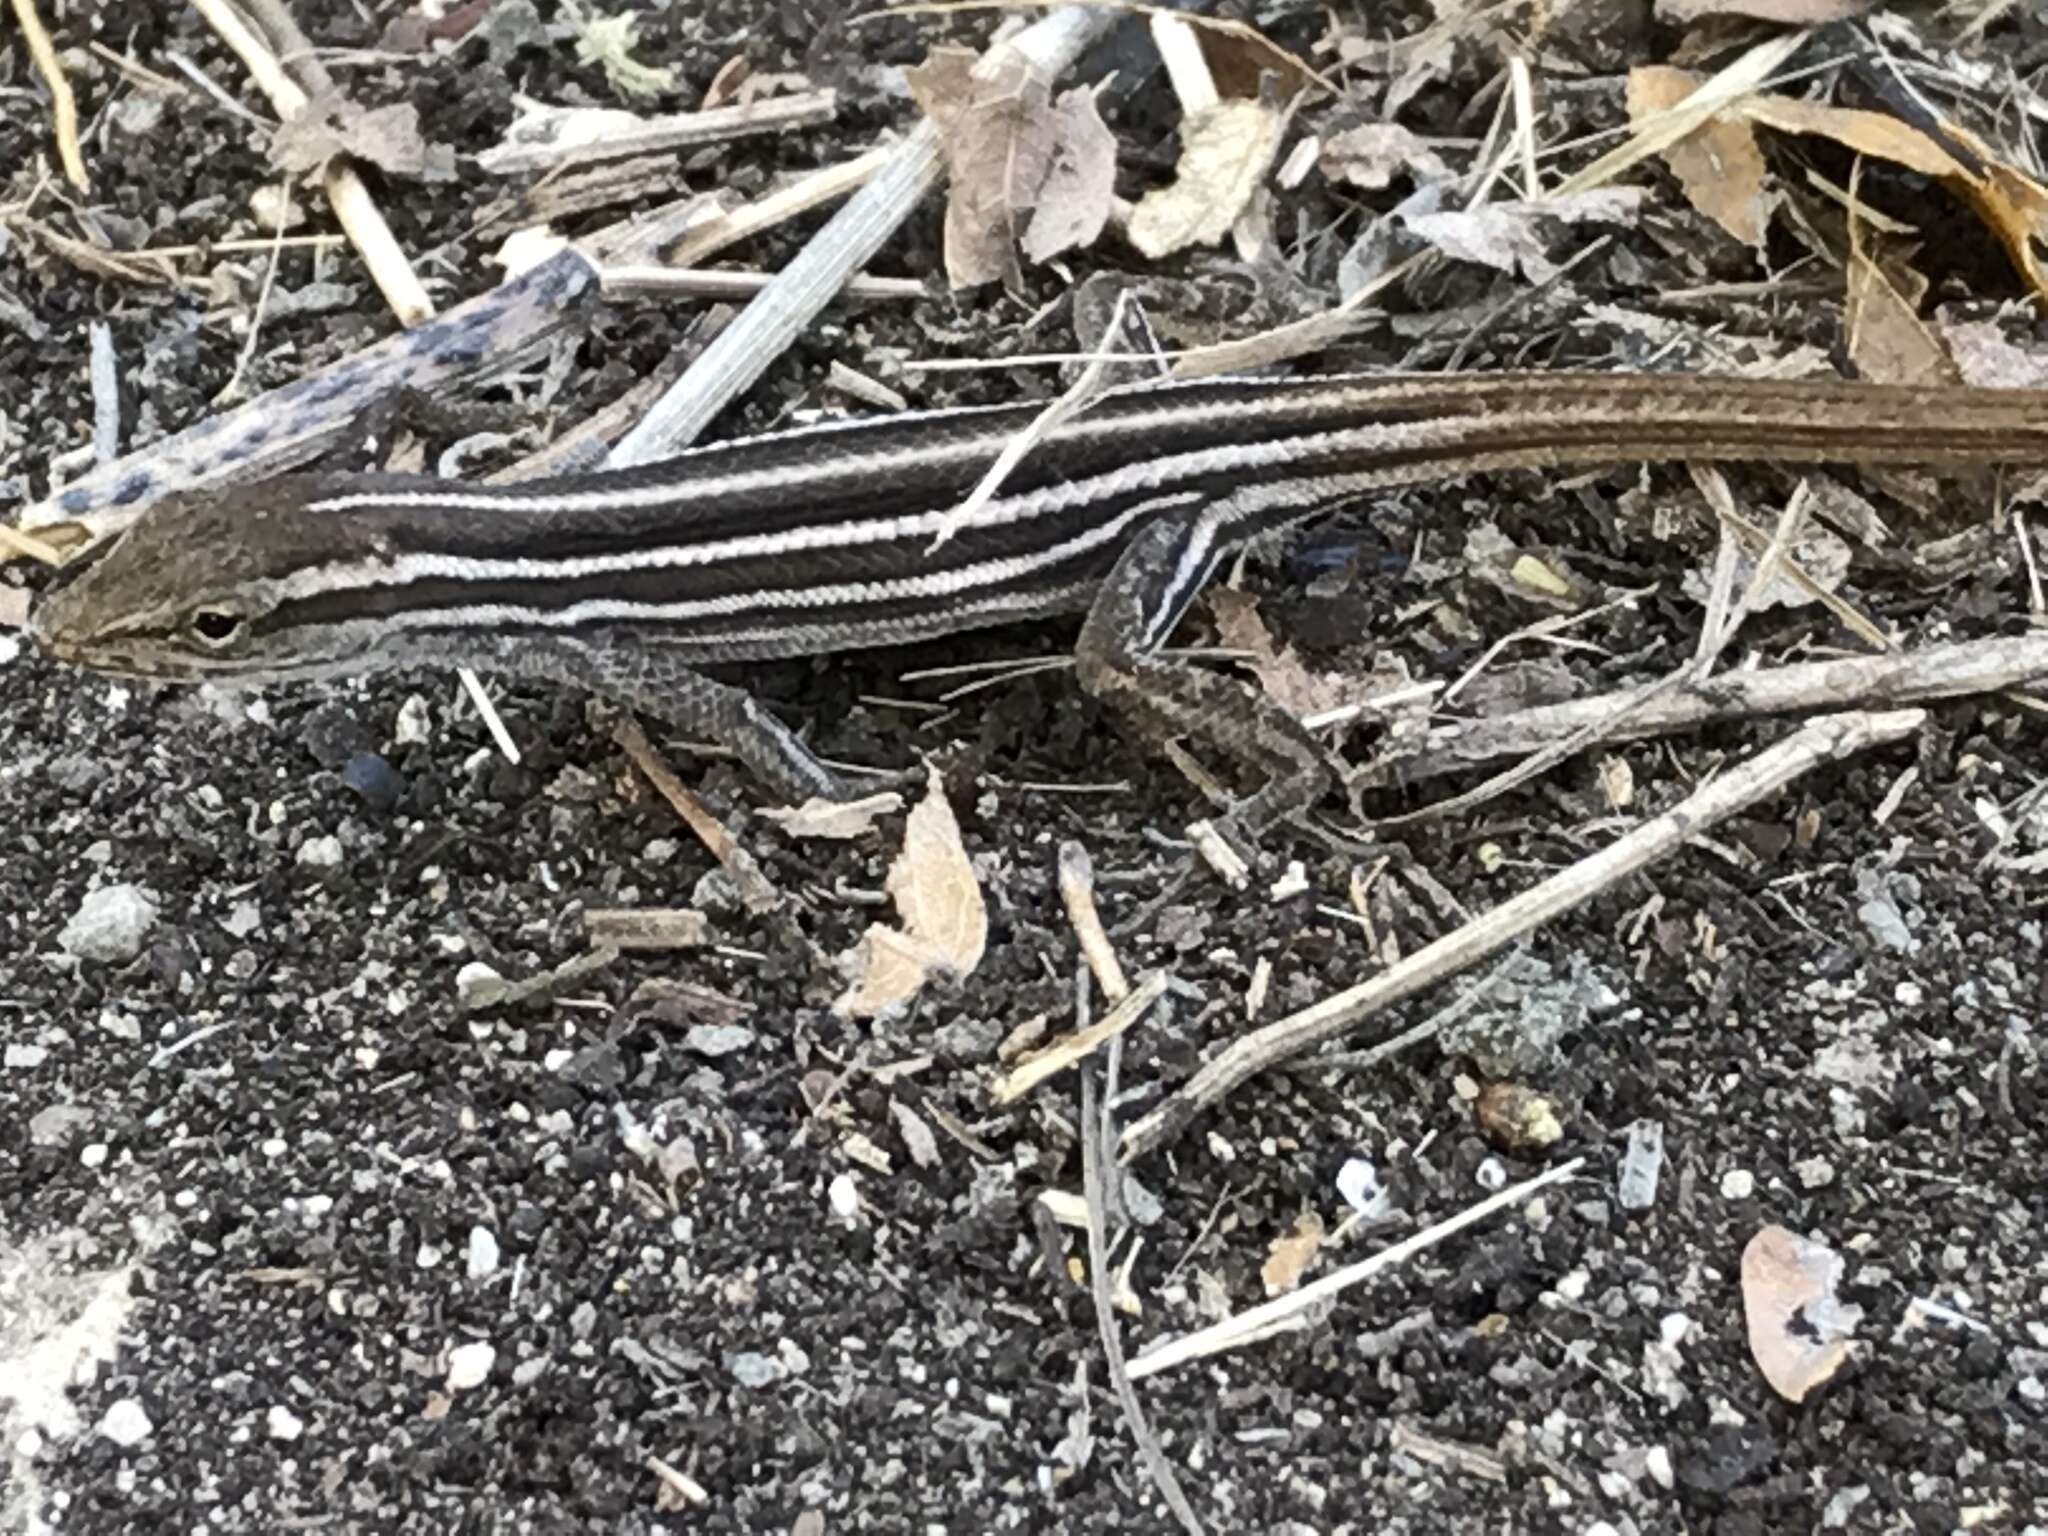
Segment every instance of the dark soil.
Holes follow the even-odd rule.
[[[671,743],[675,761],[797,906],[757,919],[571,696],[496,686],[526,761],[504,763],[451,678],[435,674],[243,696],[136,687],[59,669],[0,634],[0,1393],[6,1519],[26,1530],[120,1531],[1172,1530],[1110,1390],[1074,1234],[1038,1216],[1041,1191],[1080,1189],[1074,1075],[997,1110],[998,1046],[1029,1019],[1069,1025],[1077,950],[1054,883],[1057,844],[1084,841],[1127,969],[1170,968],[1181,988],[1123,1047],[1116,1118],[1128,1123],[1242,1030],[1253,969],[1271,963],[1265,1021],[1340,989],[1604,843],[1792,727],[1780,721],[1622,747],[1636,796],[1617,808],[1587,756],[1464,815],[1404,829],[1381,864],[1282,833],[1251,893],[1196,879],[1157,906],[1200,798],[1052,672],[920,712],[947,686],[904,671],[1069,646],[1073,628],[1049,627],[758,671],[750,680],[834,756],[895,768],[935,754],[988,898],[992,933],[979,970],[874,1028],[839,1021],[828,963],[872,918],[902,819],[851,845],[785,837],[737,768]],[[1937,707],[1917,738],[1820,773],[1538,935],[1454,1044],[1257,1079],[1130,1175],[1129,1352],[1264,1300],[1260,1265],[1306,1210],[1340,1224],[1339,1169],[1369,1159],[1390,1199],[1311,1272],[1329,1272],[1573,1155],[1586,1173],[1311,1312],[1307,1327],[1139,1384],[1155,1432],[1211,1531],[2042,1531],[2048,1518],[2048,1080],[2039,779],[2040,715],[1991,699]],[[1671,669],[1694,649],[1712,537],[1682,473],[1502,477],[1408,494],[1245,575],[1269,627],[1326,671],[1390,662],[1445,681],[1545,612],[1481,579],[1465,558],[1479,521],[1607,591],[1656,584],[1657,595],[1572,632],[1595,649],[1511,648],[1500,687],[1602,691]],[[1838,284],[1666,303],[1664,291],[1767,277],[1653,169],[1644,221],[1553,289],[1492,288],[1463,268],[1406,292],[1330,364],[1438,367],[1505,294],[1523,298],[1460,365],[1637,363],[1654,350],[1593,307],[1661,316],[1680,340],[1659,365],[1720,366],[1762,346],[1841,343]],[[235,368],[261,253],[187,264],[195,291],[116,285],[0,232],[0,478],[26,499],[90,433],[87,322],[106,322],[129,382],[127,448],[199,418]],[[152,119],[88,41],[170,74],[173,51],[252,103],[241,68],[187,8],[107,0],[49,17],[76,68],[95,190],[80,214],[46,194],[33,216],[122,248],[256,236],[249,196],[274,177],[249,126],[195,93]],[[931,404],[1056,390],[1045,371],[902,374],[890,359],[1003,356],[1071,347],[1074,280],[1145,265],[1112,240],[1008,294],[945,295],[934,203],[870,267],[933,281],[920,304],[833,311],[718,428],[724,436],[847,405],[824,381],[838,359]],[[640,55],[677,71],[655,108],[688,109],[731,56],[842,87],[833,126],[692,155],[690,184],[755,193],[781,172],[833,163],[911,120],[877,70],[985,17],[853,25],[805,0],[706,0],[646,14]],[[1865,1316],[1855,1357],[1801,1406],[1776,1397],[1749,1358],[1738,1273],[1744,1244],[1770,1222],[1826,1242]],[[513,92],[612,103],[603,74],[559,42],[491,63],[478,43],[336,67],[359,101],[417,105],[426,137],[472,155],[502,134]],[[1215,253],[1163,265],[1230,335],[1326,304],[1349,230],[1400,193],[1334,193],[1314,175],[1279,208],[1286,268],[1250,271]],[[715,949],[614,962],[544,1002],[466,1013],[456,973],[478,959],[517,979],[580,954],[585,907],[705,906]],[[485,289],[501,230],[472,231],[502,189],[473,172],[433,186],[378,178],[382,206],[446,304]],[[2023,622],[2027,580],[2006,542],[1996,567],[1932,590],[1884,562],[1859,563],[1846,590],[1911,642]],[[1621,68],[1668,57],[1677,36],[1612,7],[1562,38],[1545,143],[1621,122]],[[350,283],[343,309],[266,320],[248,384],[272,388],[391,330],[347,254],[286,259],[278,287]],[[600,315],[553,399],[511,390],[537,421],[573,422],[660,362],[693,316],[645,304]],[[1951,204],[1895,177],[1890,190],[1938,229],[1924,263],[1955,312],[1990,316],[2019,290]],[[1126,43],[1111,118],[1133,196],[1171,166],[1174,107],[1140,40]],[[48,150],[40,88],[13,33],[0,40],[0,204],[25,199]],[[59,938],[96,888],[146,890],[158,918],[129,959],[77,959]],[[1469,1099],[1495,1077],[1547,1095],[1566,1133],[1544,1152],[1490,1144]],[[1496,61],[1464,55],[1402,120],[1477,139]],[[1759,614],[1738,649],[1768,662],[1850,643],[1813,607]],[[1617,1169],[1636,1121],[1662,1123],[1666,1165],[1650,1209],[1621,1208]],[[379,48],[384,7],[300,1],[299,21],[323,46]],[[2016,12],[1979,45],[2001,79],[2031,79],[2042,35]],[[1309,108],[1296,133],[1367,117],[1380,87],[1360,75],[1356,99]],[[770,269],[799,248],[820,215],[727,254]],[[1408,1027],[1463,992],[1455,987],[1374,1022],[1352,1048]],[[1761,467],[1734,478],[1767,523],[1790,478]],[[709,1502],[674,1511],[648,1457],[695,1478]],[[1415,809],[1471,778],[1371,797],[1374,815]],[[1297,8],[1269,30],[1306,51],[1326,18]],[[494,1352],[482,1385],[446,1387],[475,1344]],[[1286,858],[1305,861],[1307,894],[1266,898]],[[1913,543],[1933,528],[1863,481]],[[1348,914],[1367,874],[1372,935]]]

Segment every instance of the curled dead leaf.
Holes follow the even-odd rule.
[[[977,967],[985,949],[987,929],[986,907],[938,773],[930,772],[926,796],[906,818],[903,846],[884,883],[896,906],[902,926],[871,925],[857,945],[840,958],[851,983],[833,1005],[840,1017],[869,1018],[910,1001],[935,972],[964,977]]]
[[[1127,234],[1135,248],[1155,260],[1195,245],[1215,245],[1229,232],[1268,170],[1279,145],[1283,121],[1281,110],[1259,100],[1224,100],[1188,114],[1181,128],[1181,150],[1173,184],[1150,191],[1136,204]]]
[[[1662,156],[1691,204],[1742,243],[1761,248],[1771,205],[1765,188],[1766,165],[1751,124],[1725,112],[1707,120],[1701,127],[1665,149]],[[1675,107],[1704,83],[1703,75],[1659,64],[1630,70],[1625,103],[1632,124]]]
[[[900,810],[903,804],[902,796],[891,790],[852,801],[829,801],[815,796],[796,807],[766,808],[761,814],[792,837],[834,840],[853,840],[872,830],[877,819]]]

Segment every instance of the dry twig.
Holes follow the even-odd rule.
[[[1394,1266],[1478,1222],[1574,1175],[1585,1162],[1581,1157],[1501,1191],[1457,1214],[1362,1260],[1286,1294],[1140,1356],[1130,1367],[1130,1375],[1136,1380],[1176,1367],[1189,1361],[1246,1344],[1281,1331],[1303,1326],[1306,1309]]]
[[[1920,710],[1843,714],[1820,719],[1708,783],[1674,807],[1636,827],[1622,838],[1419,950],[1382,974],[1232,1042],[1163,1103],[1125,1131],[1121,1155],[1126,1162],[1175,1139],[1197,1115],[1216,1104],[1243,1082],[1357,1026],[1362,1020],[1474,964],[1679,848],[1730,815],[1770,795],[1812,769],[1915,731],[1926,718]]]
[[[1798,714],[1846,707],[1888,708],[2015,689],[2048,678],[2048,633],[2032,633],[1728,673],[1698,684],[1688,678],[1646,700],[1638,688],[1534,708],[1492,718],[1456,722],[1433,729],[1383,776],[1407,784],[1469,768],[1479,762],[1538,751],[1562,741],[1607,743],[1652,737],[1757,716]]]
[[[617,743],[732,878],[742,902],[751,913],[771,912],[780,906],[783,897],[751,855],[741,848],[712,813],[683,785],[630,714],[619,713],[610,732]]]

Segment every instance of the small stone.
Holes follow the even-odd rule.
[[[1488,1157],[1475,1170],[1474,1178],[1479,1187],[1490,1192],[1497,1192],[1505,1187],[1509,1181],[1508,1171],[1498,1158]]]
[[[105,1438],[125,1448],[138,1444],[152,1433],[154,1426],[140,1403],[133,1399],[123,1399],[109,1406],[98,1427],[98,1432]]]
[[[842,1172],[833,1179],[828,1187],[828,1203],[834,1215],[840,1219],[850,1221],[856,1218],[859,1213],[859,1196],[857,1186],[851,1174]]]
[[[344,861],[344,849],[338,837],[330,834],[307,839],[299,848],[295,860],[300,866],[324,872],[339,869]]]
[[[488,1378],[495,1362],[495,1347],[486,1341],[459,1345],[449,1351],[446,1387],[451,1392],[466,1390],[479,1386]]]
[[[131,961],[139,955],[158,917],[158,904],[151,893],[131,883],[100,887],[87,895],[76,913],[59,934],[58,943],[63,950],[82,959],[118,964]]]
[[[1731,1169],[1722,1176],[1719,1187],[1722,1197],[1732,1200],[1745,1200],[1751,1198],[1755,1189],[1755,1177],[1750,1171],[1743,1169]]]
[[[490,1229],[482,1226],[472,1227],[469,1235],[466,1258],[468,1276],[473,1281],[487,1278],[496,1271],[500,1260],[499,1244]]]
[[[274,1405],[268,1411],[266,1417],[266,1430],[271,1439],[283,1441],[296,1441],[303,1432],[303,1421],[288,1408],[282,1405]]]
[[[0,1054],[0,1064],[9,1070],[31,1070],[40,1066],[47,1060],[48,1052],[44,1046],[24,1043],[9,1043]]]
[[[92,1113],[84,1107],[70,1104],[53,1104],[36,1113],[29,1121],[30,1138],[33,1145],[45,1147],[63,1145],[72,1140],[77,1133],[92,1123]]]
[[[459,999],[466,1008],[484,1006],[486,1001],[501,996],[506,985],[502,976],[490,965],[481,961],[470,961],[461,966],[456,975],[456,985]]]
[[[343,785],[358,795],[370,809],[383,813],[390,813],[404,795],[406,785],[402,776],[380,753],[360,752],[351,756],[343,768],[341,777]]]
[[[428,703],[419,693],[407,697],[400,706],[394,729],[394,744],[400,746],[422,745],[431,738],[431,718]]]
[[[227,916],[220,920],[220,926],[232,937],[238,939],[247,938],[259,929],[262,921],[260,908],[254,900],[243,899],[237,901]]]
[[[140,1021],[132,1015],[125,1014],[113,1009],[103,1009],[97,1017],[97,1026],[112,1037],[131,1043],[138,1043],[142,1037],[142,1027]]]
[[[1392,1205],[1390,1194],[1379,1178],[1376,1167],[1370,1160],[1354,1157],[1347,1160],[1338,1171],[1336,1183],[1339,1194],[1359,1217],[1370,1220],[1384,1216]]]
[[[1564,1132],[1554,1103],[1547,1096],[1513,1082],[1491,1082],[1481,1088],[1474,1103],[1475,1119],[1490,1140],[1505,1151],[1520,1153],[1543,1150],[1555,1144]]]
[[[1835,1171],[1831,1162],[1827,1158],[1817,1156],[1794,1164],[1794,1170],[1804,1187],[1810,1190],[1823,1188],[1832,1183],[1835,1177]]]
[[[757,1038],[755,1032],[741,1025],[700,1024],[692,1027],[686,1032],[683,1042],[684,1049],[714,1059],[734,1054],[753,1045]]]
[[[742,1386],[756,1389],[773,1384],[785,1375],[785,1366],[776,1358],[755,1351],[740,1351],[728,1356],[726,1363],[731,1374]]]
[[[1649,1448],[1645,1456],[1644,1464],[1650,1478],[1663,1490],[1670,1491],[1675,1488],[1675,1474],[1669,1449],[1660,1445]]]
[[[1896,953],[1910,954],[1917,949],[1918,944],[1896,902],[1887,895],[1866,901],[1858,908],[1858,914],[1869,934],[1883,947]]]
[[[1663,1159],[1664,1131],[1661,1122],[1644,1119],[1632,1123],[1621,1170],[1617,1199],[1623,1210],[1645,1211],[1655,1204]]]

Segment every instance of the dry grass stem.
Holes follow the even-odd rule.
[[[75,99],[60,58],[32,0],[13,0],[13,8],[33,63],[51,96],[53,135],[65,176],[80,194],[90,193],[90,180],[86,170],[78,134],[78,119]]]

